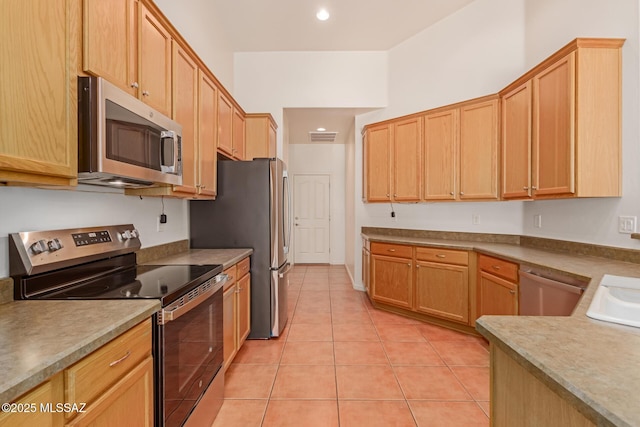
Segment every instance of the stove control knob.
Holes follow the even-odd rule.
[[[53,252],[63,248],[63,246],[59,239],[57,238],[55,238],[48,242],[48,245],[49,251]]]
[[[131,238],[131,234],[129,230],[125,230],[125,231],[117,233],[118,239],[121,241],[125,241]]]
[[[135,238],[134,239],[139,237],[139,233],[137,229],[133,229],[132,231],[131,229],[131,238]]]
[[[30,248],[33,254],[36,255],[40,254],[48,250],[47,242],[44,240],[39,240],[31,245]]]

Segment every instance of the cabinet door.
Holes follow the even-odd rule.
[[[0,411],[0,427],[28,427],[32,426],[43,427],[52,427],[60,425],[59,419],[63,415],[53,412],[41,411],[41,404],[54,404],[53,409],[56,403],[60,402],[63,394],[63,383],[60,375],[56,375],[53,380],[47,381],[11,403],[15,403],[27,409],[29,411],[13,412]]]
[[[0,181],[67,185],[72,184],[77,176],[77,70],[78,66],[77,45],[80,36],[78,19],[80,3],[63,0],[35,0],[26,2],[13,1],[3,2],[0,17],[0,35],[3,41],[0,56],[2,63],[0,83]]]
[[[458,144],[459,137],[458,126],[459,109],[455,109],[442,112],[427,114],[424,118],[424,175],[423,196],[425,200],[455,200],[457,196]]]
[[[111,388],[86,408],[86,412],[82,413],[66,424],[67,427],[104,426],[122,426],[129,425],[133,426],[150,427],[154,425],[153,417],[154,411],[153,364],[153,359],[149,357],[132,370]]]
[[[416,306],[417,311],[442,318],[466,324],[468,323],[469,313],[468,267],[452,265],[418,261],[416,267],[416,293],[417,297]]]
[[[364,175],[363,180],[366,201],[373,202],[386,201],[390,201],[390,160],[391,132],[390,125],[384,125],[368,129],[365,136],[364,147],[364,166],[363,171]]]
[[[369,251],[364,247],[362,249],[362,276],[363,284],[365,288],[367,294],[371,297],[370,282],[370,258],[371,256]]]
[[[243,113],[241,111],[234,107],[233,112],[233,124],[232,137],[233,153],[233,157],[239,160],[245,160],[245,121]]]
[[[533,191],[535,196],[554,195],[569,195],[575,193],[575,166],[574,162],[575,148],[575,51],[537,75],[533,79],[534,106],[533,115],[533,185],[537,188]]]
[[[485,315],[518,315],[518,302],[517,285],[481,270],[478,277],[479,295],[478,317]]]
[[[460,180],[459,195],[460,199],[498,199],[498,99],[460,107]]]
[[[513,90],[501,97],[502,126],[502,198],[509,199],[529,198],[531,194],[531,124],[532,118],[531,113],[532,105],[531,80]]]
[[[223,292],[223,341],[224,369],[227,370],[237,351],[237,328],[236,305],[237,305],[236,284],[233,285]]]
[[[412,264],[411,259],[398,258],[375,255],[371,256],[372,263],[371,270],[372,298],[379,302],[410,309],[412,308],[412,295],[413,291],[412,280]]]
[[[84,0],[83,33],[83,69],[92,74],[103,77],[132,95],[137,96],[137,12],[135,0]]]
[[[238,280],[237,286],[238,310],[237,317],[238,333],[237,340],[238,338],[237,348],[240,349],[250,332],[251,306],[250,302],[251,288],[251,274],[247,274]]]
[[[277,156],[277,130],[275,126],[269,120],[268,141],[268,157],[272,158]]]
[[[172,44],[171,35],[151,13],[139,2],[139,79],[140,90],[139,95],[144,102],[169,117],[171,116],[171,58]]]
[[[218,125],[218,143],[217,148],[230,156],[233,156],[233,142],[232,138],[233,124],[233,106],[229,99],[218,89],[217,119]]]
[[[419,201],[421,197],[422,177],[422,118],[418,117],[398,122],[393,124],[393,170],[392,174],[393,178],[393,199],[399,201]]]
[[[195,62],[184,49],[174,41],[173,58],[173,117],[182,127],[182,176],[183,182],[182,186],[175,186],[174,191],[193,194],[197,193],[198,175],[198,158],[197,154],[198,118],[197,114],[198,102],[198,68]]]
[[[215,197],[217,190],[217,164],[216,147],[217,125],[216,104],[217,106],[217,89],[213,81],[200,69],[199,76],[198,133],[198,169],[199,177],[197,181],[199,185],[198,189],[200,195]]]

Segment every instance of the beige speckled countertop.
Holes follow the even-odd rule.
[[[603,274],[640,277],[640,265],[608,259],[542,250],[510,244],[403,237],[363,233],[364,238],[374,241],[470,250],[496,256],[522,264],[567,273],[572,276],[591,280],[589,286],[572,315],[567,317],[493,316],[482,316],[476,323],[476,329],[489,340],[521,363],[526,369],[567,400],[597,425],[608,426],[640,426],[640,404],[637,397],[640,392],[640,329],[590,319],[585,315]]]
[[[174,255],[167,256],[147,263],[152,265],[163,264],[222,264],[225,269],[235,264],[253,253],[253,249],[189,249],[188,251]]]
[[[0,388],[0,403],[8,402],[26,392],[55,374],[70,366],[114,338],[150,316],[160,308],[159,300],[41,301],[29,301],[16,301],[0,305]]]

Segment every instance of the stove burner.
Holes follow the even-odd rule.
[[[109,290],[109,286],[106,284],[94,283],[96,284],[88,284],[83,286],[82,289],[83,296],[89,297],[96,296],[100,295]]]

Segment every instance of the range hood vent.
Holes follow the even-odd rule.
[[[315,132],[309,132],[309,141],[312,142],[319,142],[330,143],[335,142],[338,132],[319,132],[313,131]]]

